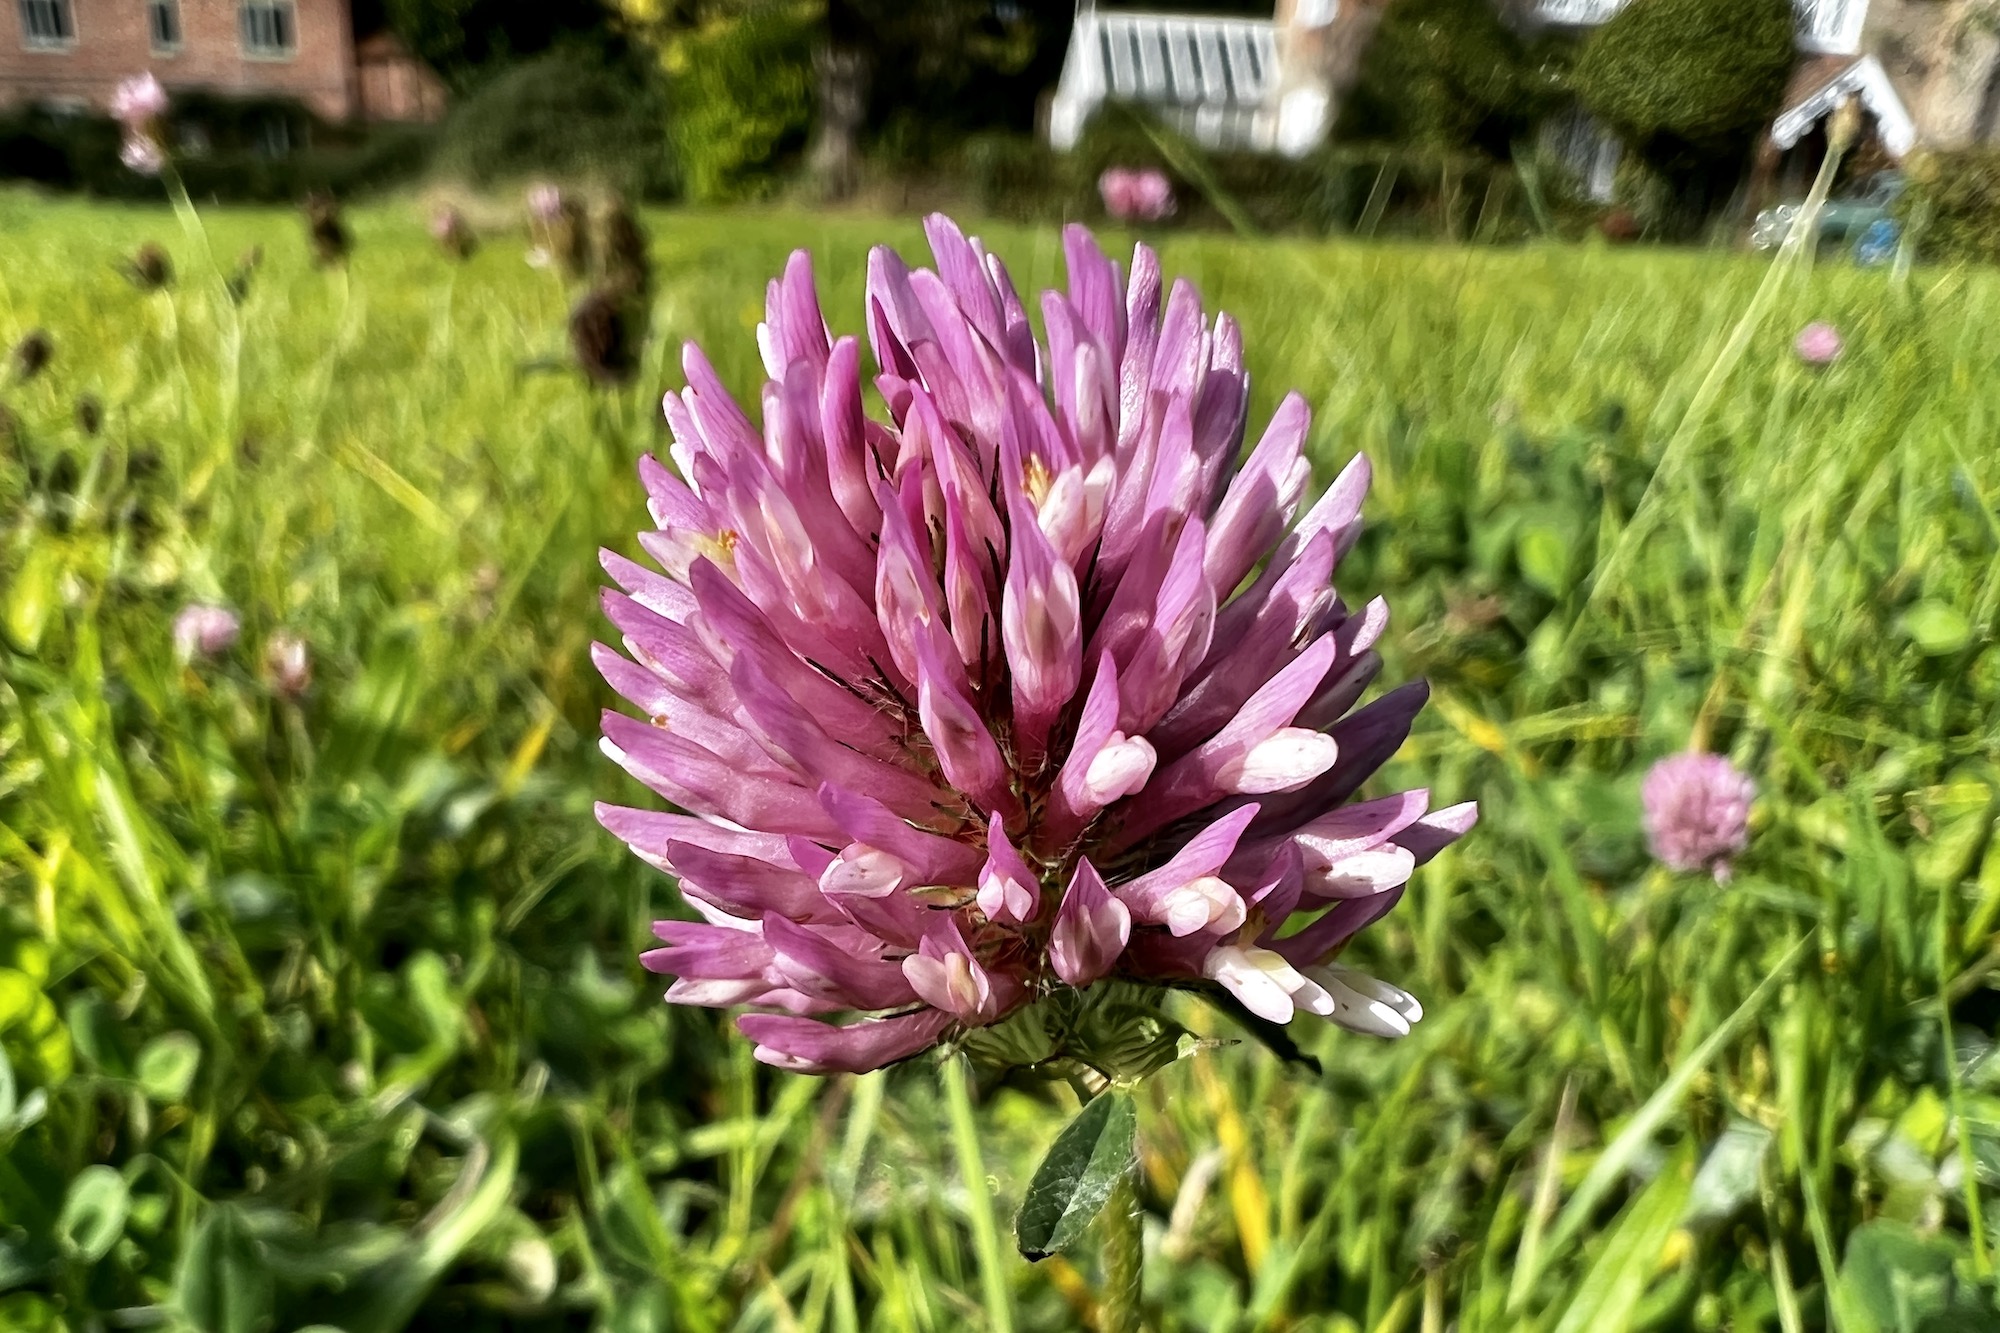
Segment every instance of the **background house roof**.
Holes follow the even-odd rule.
[[[1915,123],[1877,58],[1868,56],[1827,56],[1805,61],[1795,71],[1785,97],[1784,109],[1772,125],[1772,140],[1780,149],[1791,148],[1811,127],[1850,98],[1857,98],[1876,122],[1882,145],[1898,159],[1914,147],[1917,136]]]

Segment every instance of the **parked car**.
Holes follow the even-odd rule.
[[[1899,171],[1883,171],[1870,178],[1859,193],[1828,200],[1822,208],[1818,220],[1818,240],[1822,243],[1844,244],[1859,238],[1877,222],[1889,220],[1892,206],[1905,190],[1905,180]],[[1758,249],[1770,250],[1781,244],[1805,206],[1803,199],[1781,203],[1758,213],[1751,231],[1751,244]]]

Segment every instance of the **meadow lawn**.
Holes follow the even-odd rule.
[[[167,211],[0,194],[0,343],[45,328],[54,357],[31,381],[0,370],[0,1327],[399,1328],[1050,1330],[1086,1326],[1097,1276],[1090,1250],[1028,1266],[1008,1242],[1024,1182],[1076,1100],[1067,1086],[978,1086],[967,1126],[930,1057],[863,1079],[774,1074],[710,1011],[667,1008],[636,959],[675,892],[592,821],[593,799],[650,800],[596,751],[599,545],[631,554],[645,515],[633,461],[665,441],[657,404],[691,338],[753,404],[764,283],[794,246],[811,246],[835,331],[859,333],[865,249],[880,240],[921,255],[917,222],[806,212],[650,213],[658,291],[644,368],[630,391],[594,391],[566,363],[561,280],[527,265],[511,219],[463,266],[440,255],[413,204],[358,209],[348,268],[313,270],[296,214],[208,211],[206,247]],[[1164,263],[1244,324],[1256,429],[1287,387],[1310,398],[1320,481],[1359,450],[1375,464],[1369,531],[1337,576],[1346,599],[1389,599],[1388,684],[1428,676],[1434,701],[1388,776],[1485,814],[1348,958],[1420,996],[1427,1013],[1411,1038],[1381,1043],[1302,1018],[1291,1029],[1320,1075],[1247,1042],[1186,1058],[1142,1086],[1150,1325],[1163,1330],[1991,1329],[2000,1172],[2000,847],[1990,838],[2000,795],[2000,274],[1970,270],[1786,270],[1748,321],[1768,258],[1548,245],[1509,250],[1230,239],[1163,232]],[[1753,845],[1728,886],[1655,868],[1640,837],[1637,783],[1650,761],[1693,744],[1730,753],[1760,784]],[[177,664],[169,622],[191,600],[236,607],[245,634],[219,663]],[[1056,232],[972,222],[1030,291],[1062,281]],[[297,701],[267,684],[263,645],[282,628],[311,642],[314,683]],[[180,281],[143,295],[114,266],[147,239],[169,247]],[[1809,319],[1835,322],[1848,349],[1830,368],[1801,366],[1789,344]],[[222,298],[219,274],[254,242],[266,253],[240,308]],[[1216,1038],[1244,1035],[1188,999],[1183,1021]]]

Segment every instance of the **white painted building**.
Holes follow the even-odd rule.
[[[1049,137],[1057,148],[1074,147],[1092,115],[1107,102],[1140,105],[1174,128],[1209,148],[1304,155],[1326,140],[1341,96],[1350,86],[1385,0],[1277,0],[1271,19],[1184,15],[1098,7],[1096,0],[1082,0],[1050,116]],[[1946,148],[2000,140],[2000,38],[1983,19],[1993,0],[1794,0],[1800,63],[1771,134],[1777,149],[1790,148],[1845,99],[1859,99],[1883,148],[1897,159],[1918,145]],[[1568,165],[1591,198],[1609,200],[1621,151],[1615,139],[1579,111],[1546,126],[1544,145]],[[1524,27],[1587,30],[1613,18],[1631,0],[1499,0]]]
[[[1876,142],[1893,161],[1921,146],[1948,149],[2000,140],[2000,37],[1993,32],[1987,0],[1794,0],[1799,61],[1770,133],[1771,147],[1780,153],[1791,149],[1845,101],[1858,100]],[[1597,201],[1610,199],[1620,147],[1612,136],[1583,117],[1550,141]],[[1532,18],[1548,26],[1586,29],[1607,22],[1630,0],[1532,0]]]
[[[1092,115],[1106,102],[1142,105],[1168,125],[1207,147],[1302,155],[1323,142],[1331,126],[1334,92],[1317,59],[1338,14],[1341,0],[1280,0],[1279,13],[1269,20],[1098,9],[1093,0],[1081,3],[1050,116],[1050,140],[1059,149],[1073,148]]]

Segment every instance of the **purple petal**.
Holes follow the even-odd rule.
[[[738,1029],[757,1044],[755,1054],[758,1061],[795,1072],[820,1074],[869,1072],[909,1057],[935,1045],[952,1021],[950,1014],[927,1008],[896,1017],[861,1021],[840,1027],[806,1018],[773,1014],[744,1014],[737,1019]]]
[[[1061,903],[1050,935],[1049,954],[1051,967],[1065,983],[1082,989],[1111,972],[1130,937],[1131,915],[1125,904],[1112,895],[1088,859],[1080,861]]]
[[[899,965],[866,952],[866,942],[856,937],[862,934],[850,927],[841,932],[846,938],[834,939],[834,934],[795,924],[777,913],[767,913],[762,920],[763,934],[774,955],[773,965],[793,989],[858,1010],[887,1009],[914,1002],[917,997]]]

